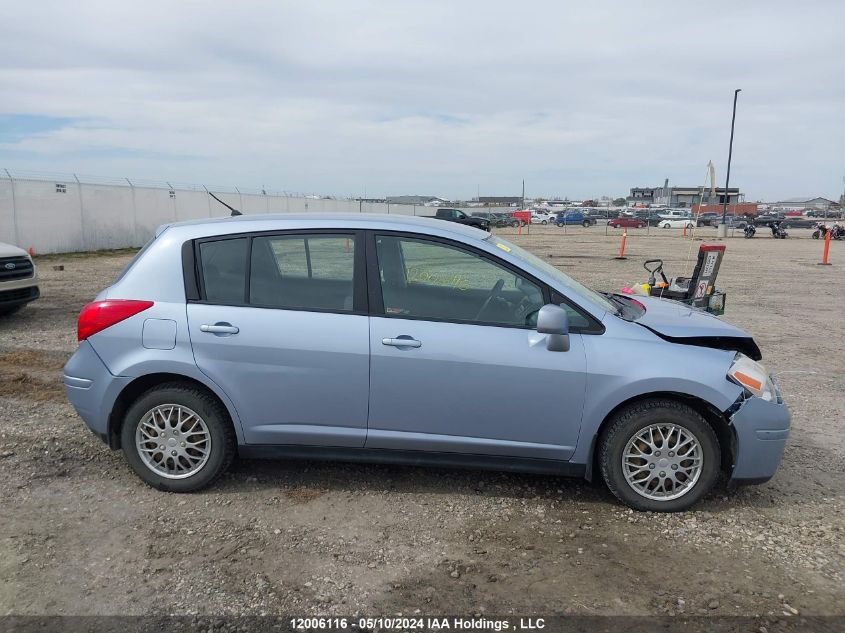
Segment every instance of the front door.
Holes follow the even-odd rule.
[[[369,386],[369,352],[368,319],[363,302],[364,290],[356,274],[364,268],[355,233],[291,233],[202,240],[198,248],[201,301],[188,303],[188,325],[197,366],[226,392],[240,415],[247,444],[283,444],[352,447],[362,447],[365,441]]]
[[[580,334],[571,335],[569,352],[551,352],[546,349],[545,336],[535,332],[536,315],[547,295],[541,285],[493,258],[457,243],[384,233],[375,236],[371,252],[370,297],[371,384],[367,447],[567,460],[572,455],[578,438],[585,393],[585,353]]]

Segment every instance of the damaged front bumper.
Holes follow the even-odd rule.
[[[791,416],[783,401],[778,388],[776,400],[769,401],[756,397],[748,397],[736,403],[728,413],[730,423],[735,435],[734,464],[729,482],[736,484],[758,484],[769,480],[776,472],[780,464],[790,430]]]

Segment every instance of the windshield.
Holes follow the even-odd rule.
[[[612,313],[617,313],[617,307],[604,296],[588,288],[545,261],[526,250],[498,236],[492,235],[484,239],[500,247],[504,246],[505,251],[537,269],[541,270],[567,289],[571,291],[576,295]]]

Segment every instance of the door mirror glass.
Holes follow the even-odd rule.
[[[543,334],[547,334],[547,349],[550,351],[569,351],[569,323],[568,314],[566,310],[560,306],[553,304],[546,304],[539,311],[537,319],[537,332]]]

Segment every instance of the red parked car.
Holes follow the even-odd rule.
[[[642,228],[646,226],[646,221],[638,217],[628,216],[622,216],[615,218],[608,219],[608,225],[613,228],[627,227],[636,228]]]

